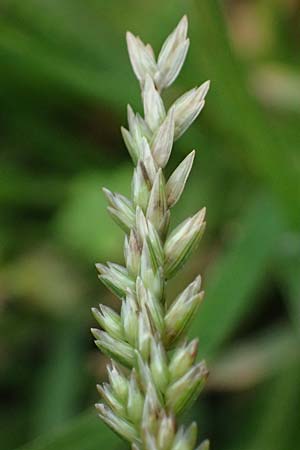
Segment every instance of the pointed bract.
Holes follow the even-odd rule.
[[[116,224],[121,228],[127,233],[131,228],[132,224],[129,222],[127,217],[122,213],[118,211],[111,207],[107,207],[107,210],[109,214]]]
[[[96,346],[101,350],[108,356],[116,360],[125,366],[131,368],[134,363],[134,348],[125,342],[120,340],[115,339],[108,335],[108,333],[95,329],[91,329],[92,333],[96,339],[95,342]]]
[[[157,438],[158,446],[159,450],[170,450],[174,439],[176,429],[176,425],[175,420],[173,416],[164,414],[161,419],[159,429],[157,434]]]
[[[168,311],[165,317],[165,342],[168,348],[172,347],[186,332],[191,322],[195,316],[199,307],[202,302],[204,296],[204,292],[200,292],[200,293],[183,302],[180,297],[171,307]]]
[[[141,450],[141,449],[138,445],[134,444],[132,444],[131,449],[132,450]]]
[[[154,382],[158,389],[163,393],[164,393],[168,384],[169,380],[169,373],[167,363],[167,357],[164,349],[161,343],[156,341],[154,337],[151,341],[151,349],[150,368]]]
[[[174,110],[172,107],[167,116],[159,128],[156,134],[151,148],[154,158],[156,162],[159,167],[164,168],[168,162],[171,152],[173,144],[174,136]]]
[[[121,132],[124,142],[129,153],[131,157],[134,164],[136,164],[140,156],[139,153],[137,145],[129,131],[124,127],[121,127]]]
[[[141,256],[140,247],[138,242],[138,238],[134,229],[131,229],[129,237],[125,235],[124,252],[125,260],[127,269],[130,275],[135,277],[138,275],[140,268]]]
[[[188,20],[186,15],[184,15],[176,27],[169,35],[166,39],[161,49],[160,53],[158,57],[158,63],[163,66],[168,59],[170,54],[172,53],[173,49],[177,47],[179,43],[183,42],[186,38],[188,29]]]
[[[151,187],[151,182],[145,166],[143,162],[139,159],[137,166],[134,171],[132,182],[132,195],[135,206],[139,206],[144,212],[147,207],[149,199]]]
[[[98,412],[101,419],[111,428],[124,439],[130,442],[133,442],[139,439],[137,431],[129,422],[117,416],[106,406],[102,404],[96,404],[95,406]]]
[[[195,361],[197,355],[198,347],[198,339],[194,339],[189,343],[184,342],[183,344],[176,349],[170,361],[169,366],[169,373],[170,381],[175,381],[186,373],[191,367]]]
[[[150,349],[152,334],[151,325],[150,321],[146,307],[143,304],[139,313],[138,320],[138,349],[143,359],[147,361],[149,357],[150,353]]]
[[[128,343],[135,347],[137,346],[138,328],[138,318],[139,310],[133,292],[128,288],[126,295],[126,299],[122,301],[121,314],[121,319],[125,336]]]
[[[135,350],[135,366],[141,382],[143,389],[143,391],[148,393],[149,401],[151,400],[151,403],[155,405],[156,410],[160,409],[162,405],[162,398],[155,385],[153,379],[151,371],[147,363],[143,359],[141,353]]]
[[[135,217],[134,210],[132,202],[122,195],[117,193],[113,193],[106,188],[103,188],[103,191],[109,203],[108,210],[110,214],[117,224],[126,232],[131,229],[134,225]]]
[[[132,159],[136,166],[138,160],[142,158],[143,146],[143,138],[150,139],[152,134],[144,119],[137,113],[137,114],[134,113],[130,105],[127,105],[127,110],[128,122],[129,130],[121,126],[121,131],[125,144]]]
[[[148,245],[154,267],[158,268],[163,267],[164,261],[164,253],[160,236],[159,235],[155,228],[152,224],[150,220],[148,220],[148,232],[146,236],[146,240]]]
[[[124,338],[120,315],[114,311],[110,308],[104,305],[99,305],[99,310],[95,308],[92,308],[92,312],[95,318],[99,324],[108,334],[114,338],[122,340]]]
[[[202,443],[201,444],[199,447],[198,446],[196,450],[209,450],[210,448],[210,444],[208,440],[206,440]]]
[[[125,268],[117,264],[112,263],[108,263],[108,267],[102,264],[96,263],[96,268],[99,273],[99,278],[103,283],[109,289],[116,295],[120,298],[125,297],[127,288],[134,289],[135,284],[128,272]]]
[[[180,427],[176,434],[172,448],[172,450],[194,450],[194,446],[196,442],[197,434],[197,426],[195,422],[193,422],[189,428],[185,430],[184,429],[183,427]]]
[[[143,137],[142,140],[140,156],[141,160],[142,160],[148,175],[151,182],[152,185],[153,183],[156,175],[157,169],[157,167],[152,154],[148,143],[145,137]]]
[[[159,169],[154,180],[154,181],[150,195],[146,216],[157,230],[161,230],[164,223],[164,218],[167,211],[167,204],[165,182],[164,177],[161,169]]]
[[[152,78],[147,74],[143,91],[143,102],[145,118],[147,124],[154,133],[160,125],[164,119],[166,115],[164,105],[159,93],[156,89]]]
[[[193,367],[182,377],[174,383],[169,386],[166,392],[166,400],[167,406],[173,410],[175,414],[180,414],[195,400],[202,389],[206,380],[208,376],[208,371],[205,362],[201,362]]]
[[[165,256],[165,274],[167,278],[171,278],[184,264],[190,255],[196,248],[203,234],[205,226],[204,217],[205,219],[205,207],[192,217],[187,219],[173,230],[173,231],[168,237],[164,246]]]
[[[143,437],[144,449],[147,450],[158,450],[155,439],[154,435],[149,432],[148,429],[143,429]]]
[[[177,48],[173,51],[165,65],[160,65],[158,68],[158,76],[156,77],[157,83],[158,88],[161,90],[171,85],[178,75],[181,69],[186,57],[189,47],[190,42],[188,38],[186,40],[179,44]]]
[[[160,404],[157,401],[156,396],[151,385],[149,385],[147,389],[144,405],[143,411],[142,422],[142,429],[152,435],[157,433],[159,421]]]
[[[145,285],[142,279],[138,277],[136,285],[136,290],[137,296],[140,306],[146,308],[147,312],[150,322],[155,328],[159,333],[163,333],[165,324],[164,319],[163,309],[160,300],[159,302],[159,297],[155,295],[152,291],[156,289],[152,285],[152,289],[146,286]]]
[[[116,415],[126,418],[126,413],[124,405],[115,397],[109,384],[108,383],[104,383],[101,385],[97,385],[97,389],[100,395],[105,402],[111,409]]]
[[[118,193],[114,193],[110,191],[106,188],[105,187],[102,189],[107,199],[112,207],[128,216],[128,220],[132,223],[134,223],[134,219],[135,217],[133,205],[131,201],[127,198],[121,194]]]
[[[168,207],[173,207],[178,201],[184,189],[187,180],[191,170],[193,163],[195,154],[195,150],[193,150],[179,165],[172,174],[168,180],[166,187],[166,191],[167,201]]]
[[[208,80],[199,87],[192,89],[177,99],[173,105],[174,109],[174,113],[175,129],[174,136],[175,140],[181,136],[197,117],[203,108],[205,103],[205,97],[208,91],[210,83]]]
[[[153,53],[153,51],[150,46],[143,43],[139,37],[135,37],[131,32],[127,32],[126,36],[128,51],[133,70],[137,78],[143,86],[143,84],[145,79],[148,74],[154,77],[157,69]]]
[[[158,72],[156,78],[156,83],[160,90],[161,90],[169,86],[175,79],[180,71],[185,59],[189,45],[189,40],[187,37],[188,22],[186,16],[184,16],[175,29],[168,37],[163,45],[158,57]]]
[[[144,397],[142,394],[138,385],[136,374],[134,369],[133,369],[130,376],[129,387],[128,391],[127,412],[129,417],[131,421],[137,425],[140,423],[142,415],[144,403]]]
[[[114,394],[119,401],[123,404],[125,404],[127,400],[128,392],[128,381],[125,376],[113,361],[111,361],[111,364],[107,365],[108,376],[110,384],[112,388]]]

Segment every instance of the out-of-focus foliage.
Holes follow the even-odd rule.
[[[9,450],[23,446],[29,450],[95,450],[99,448],[123,448],[119,440],[96,419],[94,411],[84,412],[96,401],[95,382],[103,378],[105,361],[93,347],[89,331],[92,320],[88,309],[100,299],[118,308],[119,304],[97,283],[92,264],[98,260],[122,260],[121,247],[122,235],[106,214],[101,186],[127,193],[131,176],[129,160],[118,128],[124,122],[127,101],[141,111],[138,86],[132,74],[126,52],[124,34],[127,28],[158,46],[184,13],[188,14],[192,46],[185,67],[167,101],[171,101],[185,90],[208,79],[212,82],[205,109],[187,135],[175,144],[173,166],[194,147],[198,150],[192,175],[185,193],[174,212],[174,223],[206,204],[208,212],[208,228],[201,247],[191,263],[186,267],[181,281],[186,284],[201,269],[205,282],[206,300],[193,327],[193,334],[200,336],[200,353],[209,360],[212,374],[206,394],[195,407],[203,437],[212,436],[212,448],[226,450],[288,450],[300,441],[299,340],[300,316],[300,108],[299,9],[297,0],[233,0],[226,2],[208,0],[140,2],[136,0],[2,0],[0,6],[0,200],[1,210],[0,233],[0,380],[1,384],[0,435],[1,448]],[[177,281],[169,286],[169,294],[174,295],[181,287]]]

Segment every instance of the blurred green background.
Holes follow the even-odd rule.
[[[165,97],[167,104],[187,89],[208,79],[212,82],[205,109],[197,121],[175,147],[170,164],[170,170],[194,147],[198,150],[195,165],[184,195],[174,212],[173,224],[206,204],[208,212],[208,227],[199,252],[170,286],[171,296],[200,271],[205,279],[206,300],[191,330],[200,338],[200,357],[207,358],[211,371],[208,386],[190,414],[197,418],[201,437],[211,437],[213,450],[286,450],[298,448],[300,437],[300,363],[299,340],[300,316],[300,53],[300,4],[298,0],[177,0],[164,2],[156,0],[1,0],[0,9],[0,203],[2,212],[0,226],[0,395],[0,449],[7,450],[24,447],[28,450],[70,450],[125,449],[124,444],[100,422],[91,406],[97,399],[95,384],[105,377],[105,359],[94,346],[89,330],[93,323],[89,308],[100,302],[119,305],[98,282],[93,265],[95,261],[122,260],[122,234],[107,216],[101,186],[128,194],[132,168],[119,131],[120,124],[125,124],[126,102],[141,110],[138,85],[132,73],[126,51],[124,35],[127,28],[153,44],[156,51],[184,13],[189,15],[191,48],[182,73]]]

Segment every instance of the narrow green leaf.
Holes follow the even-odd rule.
[[[210,387],[218,391],[244,391],[272,378],[276,375],[280,375],[297,362],[299,358],[299,340],[295,332],[290,326],[290,324],[274,325],[262,331],[257,335],[249,339],[238,342],[234,342],[232,346],[220,355],[211,367],[209,381]]]
[[[192,326],[192,334],[200,339],[201,357],[212,357],[232,334],[246,313],[250,311],[258,301],[259,297],[255,296],[259,286],[263,279],[284,228],[282,219],[277,209],[268,198],[260,198],[251,205],[247,205],[245,214],[239,222],[241,226],[237,237],[230,242],[227,249],[216,264],[207,284],[206,290],[207,294],[197,319]]]
[[[76,404],[80,393],[78,388],[81,384],[81,375],[83,375],[83,370],[78,370],[78,362],[82,361],[81,355],[84,349],[80,343],[80,336],[82,332],[82,320],[76,323],[70,318],[53,326],[50,334],[53,338],[49,347],[48,358],[38,376],[37,388],[35,394],[35,409],[33,413],[34,423],[34,435],[39,435],[53,430],[58,428],[76,413]]]
[[[83,414],[59,430],[46,435],[23,447],[19,450],[99,450],[99,448],[113,450],[116,446],[120,444],[120,440],[97,416],[95,411]]]

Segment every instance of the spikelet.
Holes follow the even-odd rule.
[[[204,294],[201,290],[201,280],[200,275],[184,289],[174,300],[166,299],[165,287],[167,280],[175,275],[198,245],[205,227],[205,207],[179,225],[173,231],[169,231],[170,210],[180,199],[193,165],[195,149],[187,155],[167,180],[163,171],[169,160],[174,141],[182,135],[202,110],[209,85],[208,81],[180,96],[167,112],[162,99],[162,91],[175,80],[184,62],[189,45],[187,19],[185,15],[163,45],[156,60],[152,47],[128,31],[126,36],[130,60],[135,74],[140,84],[144,110],[144,118],[134,112],[131,107],[127,106],[128,128],[121,128],[124,141],[134,164],[131,199],[103,188],[104,193],[108,201],[108,211],[116,223],[125,231],[124,254],[125,261],[124,266],[112,263],[96,264],[100,279],[121,301],[120,315],[107,306],[100,305],[99,309],[93,308],[92,312],[101,329],[91,329],[96,345],[113,360],[107,368],[109,382],[97,386],[102,401],[95,406],[99,415],[113,430],[130,443],[133,450],[195,450],[197,436],[197,427],[195,423],[186,428],[177,425],[177,416],[186,410],[197,397],[204,385],[208,375],[205,361],[196,362],[198,343],[196,339],[189,342],[185,337],[189,326],[202,302]],[[206,439],[197,449],[208,450],[209,444]],[[120,366],[130,370],[124,371]]]

